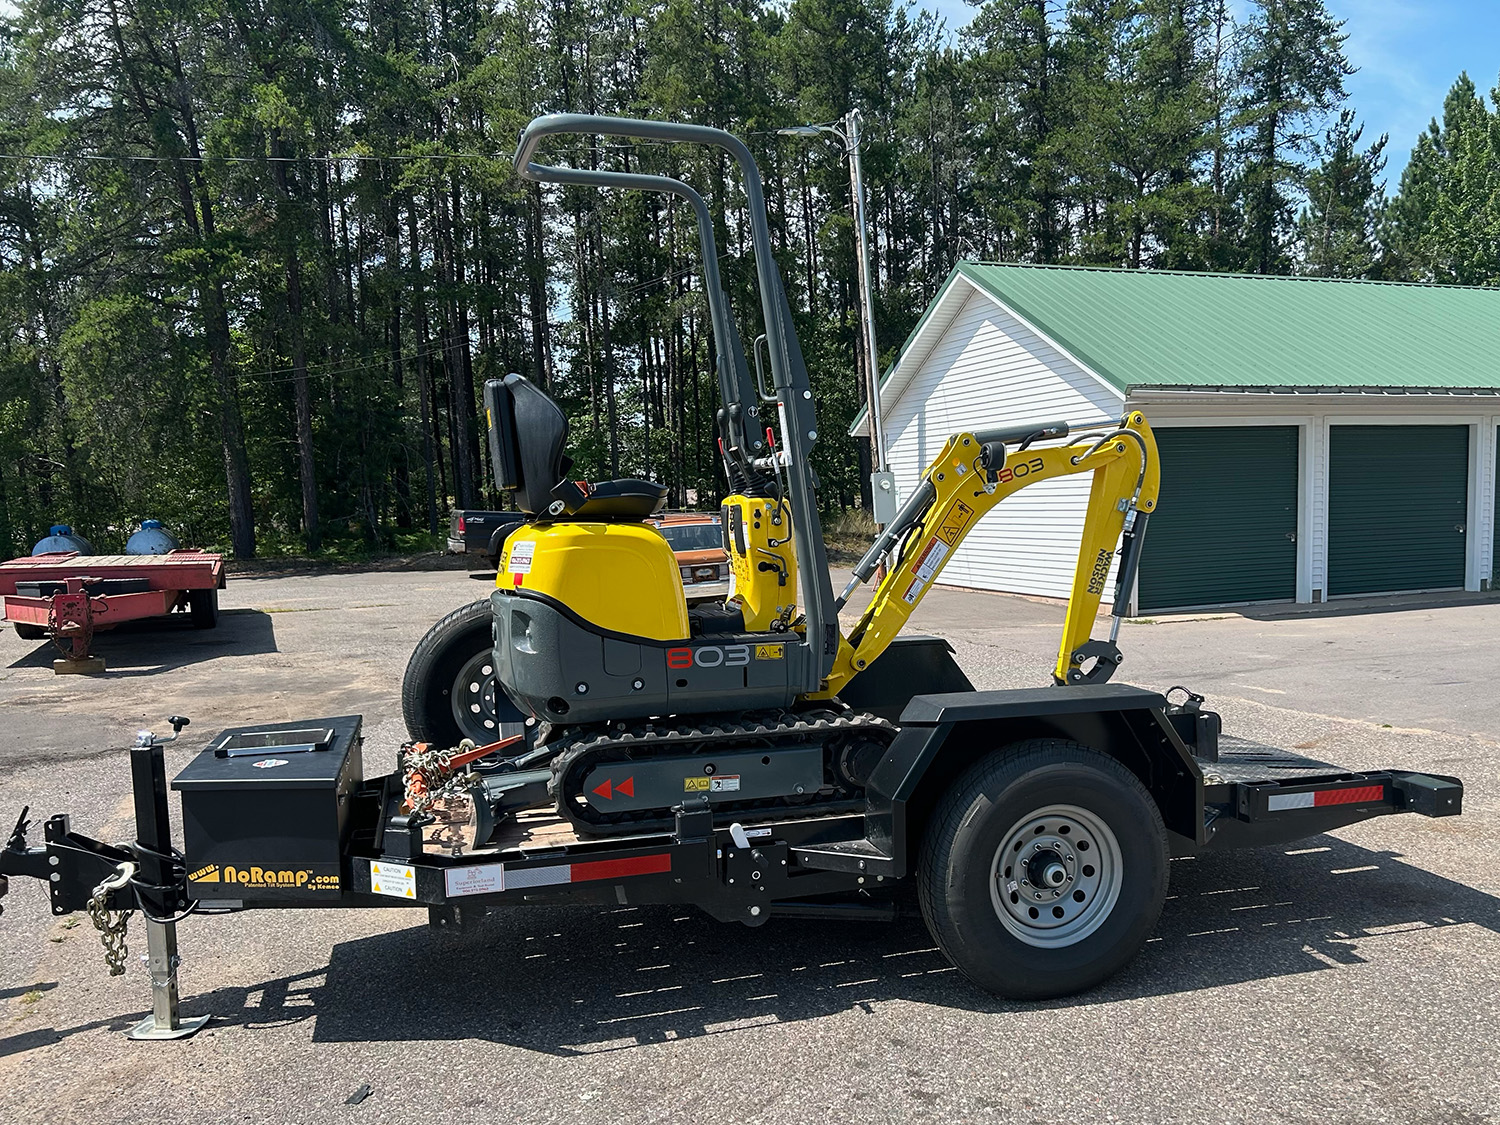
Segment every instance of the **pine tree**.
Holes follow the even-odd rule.
[[[1258,0],[1257,10],[1244,27],[1239,59],[1242,91],[1234,124],[1240,133],[1242,162],[1236,186],[1245,214],[1242,239],[1245,269],[1259,273],[1282,273],[1290,268],[1290,246],[1294,229],[1294,205],[1305,174],[1300,160],[1316,153],[1316,124],[1345,99],[1344,79],[1353,72],[1342,51],[1346,37],[1321,0]]]
[[[1359,148],[1364,126],[1357,124],[1354,111],[1345,109],[1324,139],[1322,164],[1308,174],[1306,182],[1307,204],[1298,222],[1299,239],[1302,249],[1299,271],[1316,277],[1367,278],[1381,275],[1381,254],[1376,234],[1386,206],[1383,184],[1378,178],[1386,163],[1384,152],[1388,139],[1384,134],[1365,150]]]
[[[1461,75],[1445,98],[1442,124],[1434,119],[1416,145],[1391,208],[1388,233],[1401,275],[1417,280],[1474,285],[1500,285],[1500,86],[1491,95],[1492,108],[1487,106],[1466,73]]]

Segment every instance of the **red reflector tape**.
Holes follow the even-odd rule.
[[[1366,803],[1383,801],[1384,795],[1384,786],[1379,784],[1360,787],[1317,791],[1315,795],[1314,807],[1320,807],[1333,805]]]
[[[1362,786],[1294,793],[1276,793],[1269,795],[1267,803],[1268,811],[1272,812],[1349,804],[1380,802],[1384,800],[1384,784]]]
[[[667,852],[623,859],[604,860],[572,864],[571,882],[576,882],[610,879],[619,877],[669,872],[671,868],[671,854]]]

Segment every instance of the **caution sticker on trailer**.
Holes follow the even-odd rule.
[[[710,792],[738,792],[740,788],[740,775],[722,775],[710,778]]]
[[[415,899],[415,869],[411,866],[371,861],[371,893],[406,899]]]

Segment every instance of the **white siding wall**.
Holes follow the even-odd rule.
[[[1500,414],[1485,420],[1481,426],[1479,474],[1482,482],[1479,517],[1481,544],[1489,544],[1489,551],[1482,551],[1480,562],[1480,578],[1491,589],[1500,588],[1500,577],[1493,573],[1494,546],[1498,529],[1495,524],[1496,502],[1496,490],[1500,488],[1500,482],[1496,476],[1497,452],[1497,430],[1500,426]]]
[[[887,407],[886,424],[889,456],[902,498],[909,496],[920,475],[951,434],[983,426],[1063,420],[1086,426],[1119,417],[1123,398],[1074,363],[983,294],[971,288],[958,313],[919,363],[897,401]],[[1068,597],[1090,483],[1087,475],[1036,484],[1013,496],[981,521],[944,569],[942,583],[1054,597]]]

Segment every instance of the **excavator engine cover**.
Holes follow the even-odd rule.
[[[599,629],[545,595],[501,588],[491,595],[497,682],[521,711],[555,723],[572,724],[655,715],[692,714],[789,706],[794,700],[807,650],[797,634],[716,634],[700,639],[650,640]]]

